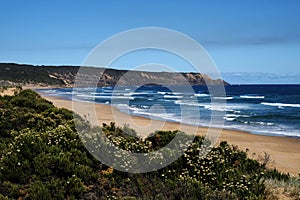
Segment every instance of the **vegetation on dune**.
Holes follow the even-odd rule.
[[[146,139],[142,139],[132,136],[135,132],[127,126],[117,127],[112,123],[108,125],[104,124],[101,129],[90,127],[88,123],[78,117],[74,119],[71,111],[57,108],[34,92],[30,90],[20,90],[13,96],[0,96],[0,199],[132,199],[263,199],[270,196],[270,190],[266,190],[265,181],[271,180],[282,182],[287,182],[291,180],[290,175],[280,173],[276,170],[268,170],[265,166],[254,160],[248,158],[246,153],[224,142],[217,147],[212,148],[209,154],[204,157],[198,155],[202,152],[200,147],[204,142],[209,147],[209,142],[202,137],[196,136],[186,152],[172,164],[158,171],[140,174],[132,174],[118,171],[99,162],[88,152],[76,132],[74,121],[75,119],[82,126],[87,128],[90,134],[103,134],[119,147],[132,152],[147,152],[154,151],[163,147],[171,141],[176,134],[185,134],[174,131],[160,131],[152,134]]]

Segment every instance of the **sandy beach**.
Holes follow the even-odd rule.
[[[1,91],[0,95],[5,96],[3,95],[7,95],[10,96],[14,94],[15,90],[15,88],[8,88],[6,89],[2,91]]]
[[[217,143],[221,141],[227,141],[233,145],[237,145],[239,149],[244,150],[248,149],[249,150],[248,154],[250,158],[257,158],[261,156],[265,153],[270,154],[272,162],[267,166],[271,168],[275,167],[282,172],[287,172],[294,176],[298,176],[300,172],[300,139],[295,138],[257,135],[246,132],[233,130],[210,129],[207,135],[217,135],[220,133]],[[126,123],[132,128],[136,130],[142,137],[146,137],[148,134],[157,130],[181,130],[187,133],[193,134],[206,135],[208,129],[204,127],[198,127],[172,122],[164,122],[136,116],[131,116],[121,112],[115,107],[108,105],[96,104],[80,102],[73,102],[74,107],[76,112],[95,125],[101,125],[104,123],[116,122],[117,125],[122,126]],[[45,96],[43,97],[52,102],[56,106],[72,110],[72,105],[72,101],[65,100],[54,97]],[[95,112],[93,111],[95,107]]]

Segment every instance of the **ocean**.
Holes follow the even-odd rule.
[[[300,137],[300,85],[237,85],[225,86],[226,96],[220,97],[210,94],[207,86],[193,86],[191,91],[182,86],[172,87],[172,91],[167,87],[156,85],[147,85],[149,86],[133,87],[126,86],[118,87],[100,87],[96,89],[90,88],[77,89],[69,88],[39,89],[36,91],[44,95],[55,96],[68,100],[72,99],[76,101],[91,102],[102,104],[110,104],[117,107],[121,111],[133,115],[141,116],[153,119],[179,122],[194,125],[208,126],[211,121],[212,115],[220,115],[224,120],[224,124],[212,125],[221,128],[246,131],[255,134]],[[226,102],[226,107],[211,104],[214,100],[219,98]]]

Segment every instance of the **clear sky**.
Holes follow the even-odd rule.
[[[300,82],[300,63],[300,0],[284,0],[280,1],[272,0],[225,0],[190,1],[176,0],[121,0],[117,1],[107,0],[84,1],[66,0],[37,1],[29,0],[0,0],[0,62],[8,62],[25,63],[39,65],[80,65],[91,50],[102,41],[115,34],[129,29],[141,27],[162,27],[177,30],[191,37],[200,43],[209,53],[221,72],[230,79],[234,76],[227,72],[248,72],[254,74],[260,73],[283,74],[294,77],[292,83]],[[122,62],[118,62],[120,68],[129,68],[136,63],[130,56]],[[188,71],[184,63],[173,63],[177,71]],[[287,78],[287,83],[291,80]]]

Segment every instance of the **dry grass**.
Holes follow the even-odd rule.
[[[271,199],[296,200],[300,200],[300,177],[298,178],[292,178],[288,181],[281,181],[270,179],[269,179],[265,181],[267,194],[268,194],[268,198],[266,199]]]

